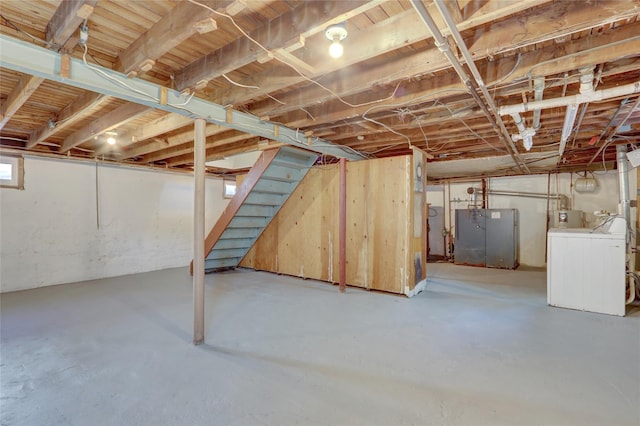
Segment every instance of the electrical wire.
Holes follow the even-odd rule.
[[[135,88],[123,81],[115,77],[110,75],[99,68],[92,65],[88,63],[86,58],[88,50],[87,44],[83,42],[82,46],[84,51],[82,57],[84,63],[88,68],[92,70],[99,75],[125,88],[143,96],[146,97],[155,102],[159,102],[159,99],[148,94],[140,90]]]
[[[407,101],[402,103],[386,105],[375,105],[366,110],[361,116],[365,120],[374,123],[397,135],[406,139],[410,149],[412,146],[411,139],[407,136],[396,131],[384,123],[368,117],[367,116],[372,110],[380,108],[403,107],[407,105]],[[448,92],[462,92],[467,93],[467,91],[463,89],[442,89],[442,90],[420,96],[414,99],[413,102],[415,103],[423,98],[432,96]],[[378,153],[397,146],[403,143],[396,143],[372,152],[374,154]],[[433,102],[435,105],[438,100]],[[449,112],[453,114],[449,108]],[[396,86],[397,91],[398,86]]]
[[[96,58],[88,52],[88,47],[87,43],[82,43],[83,52],[82,55],[82,60],[85,66],[101,77],[106,79],[126,89],[145,97],[154,102],[159,103],[160,99],[132,86],[126,82],[105,72],[101,69],[91,64],[87,61],[87,55],[91,56],[94,61],[98,62]],[[189,0],[190,2],[205,8],[216,14],[223,16],[229,19],[237,29],[251,41],[267,52],[268,50],[243,30],[230,15],[219,12],[194,0]],[[336,93],[317,82],[305,76],[294,66],[276,58],[276,59],[292,68],[302,77],[326,90],[348,105],[354,107],[376,103],[384,100],[373,101],[362,104],[351,104],[345,101]],[[0,16],[9,26],[33,39],[46,45],[50,48],[53,44],[37,38],[22,30],[2,15]],[[192,92],[184,102],[177,104],[169,104],[167,105],[193,113],[189,108],[182,108],[190,102],[194,95]],[[326,146],[337,148],[363,156],[367,155],[349,147],[337,145],[326,144]],[[257,88],[257,86],[247,86],[233,81],[223,74],[224,78],[234,84],[248,88]],[[304,108],[299,108],[314,120],[315,119],[312,114]],[[268,94],[268,97],[284,105],[285,103]],[[394,91],[389,98],[394,96],[398,88],[400,83],[398,83]],[[304,143],[296,138],[291,138],[299,143]],[[15,138],[22,143],[27,141]],[[324,144],[316,143],[317,147]],[[247,126],[256,128],[256,126]],[[58,124],[65,121],[55,123]]]
[[[86,42],[82,44],[83,50],[82,60],[85,65],[100,76],[117,84],[131,91],[147,98],[154,102],[159,103],[160,99],[134,87],[114,76],[110,75],[99,68],[92,65],[87,62],[88,47]],[[195,93],[191,93],[183,103],[168,103],[167,105],[193,113],[188,109],[182,107],[185,106],[191,101]]]
[[[14,23],[10,20],[4,16],[0,14],[0,18],[4,20],[8,26],[20,33],[30,38],[35,41],[43,44],[49,48],[60,48],[61,46],[55,44],[39,38],[32,35],[24,30],[20,28]]]
[[[443,148],[447,144],[446,142],[442,142],[441,144],[434,148],[429,147],[429,143],[426,134],[423,129],[421,121],[419,117],[415,115],[415,113],[407,108],[406,107],[405,112],[412,116],[417,123],[425,141],[426,146],[426,150],[429,152],[436,152]]]
[[[234,85],[244,88],[255,89],[260,89],[260,87],[256,86],[246,85],[236,82],[228,77],[225,73],[221,74],[226,80]]]
[[[222,78],[223,77],[230,83],[239,87],[260,90],[260,87],[257,86],[245,85],[237,82],[228,77],[226,74],[222,74]],[[282,105],[286,105],[286,103],[282,101],[267,93],[266,96],[273,100]],[[300,109],[306,113],[314,120],[316,119],[305,109],[300,107],[299,109]]]
[[[275,55],[271,54],[270,50],[253,38],[244,30],[240,27],[232,16],[214,9],[195,0],[188,0],[189,2],[204,8],[217,15],[227,18],[234,26],[239,31],[248,39],[275,60],[291,68],[305,80],[321,88],[329,93],[341,102],[352,108],[362,107],[385,101],[394,97],[399,87],[400,83],[399,81],[393,92],[388,97],[376,100],[358,104],[353,104],[347,101],[334,91],[321,83],[307,76],[303,73],[294,65],[286,61],[279,58]]]
[[[469,131],[477,138],[481,140],[490,147],[500,153],[506,154],[507,152],[494,146],[490,143],[483,137],[472,129],[461,117],[456,117],[454,113],[447,104],[442,103],[438,98],[435,104],[440,104],[450,112],[451,116],[461,122],[465,127]]]
[[[504,76],[498,80],[487,85],[487,88],[492,87],[494,87],[495,90],[499,84],[506,80],[517,70],[520,65],[522,58],[522,56],[520,52],[519,52],[517,56],[517,59],[515,64],[513,68]]]
[[[314,121],[316,120],[315,117],[306,109],[301,107],[298,109],[300,109],[304,112]]]
[[[611,223],[616,216],[607,216],[603,221],[591,229],[590,233],[592,233],[605,226],[606,225]]]
[[[230,83],[239,87],[260,90],[260,87],[256,86],[249,85],[245,85],[235,81],[228,77],[226,74],[222,74],[222,78],[223,77]],[[266,96],[273,100],[282,105],[286,105],[286,103],[276,98],[270,94],[266,92]],[[307,110],[303,108],[298,108],[307,113],[314,121],[315,119]]]

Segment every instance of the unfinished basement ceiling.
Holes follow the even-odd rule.
[[[213,1],[3,0],[0,5],[2,46],[0,146],[3,153],[27,152],[101,159],[131,164],[191,170],[193,159],[193,102],[200,100],[257,117],[261,123],[280,124],[295,131],[293,139],[321,151],[331,142],[352,158],[384,157],[409,154],[413,145],[430,154],[429,178],[540,173],[612,166],[617,143],[636,144],[640,141],[640,0],[584,1],[580,2],[528,0],[344,1],[255,0]],[[172,112],[150,102],[141,103],[75,85],[73,67],[69,81],[16,68],[6,43],[15,40],[81,60],[75,66],[99,68],[109,73],[94,72],[96,81],[114,76],[132,84],[140,80],[182,92],[184,105]],[[252,131],[251,126],[231,128],[211,122],[207,128],[207,161],[212,161],[287,141]],[[347,30],[342,58],[331,59],[325,29],[342,22]],[[447,162],[474,158],[473,167],[447,167]],[[80,40],[80,26],[88,27],[86,54]],[[427,24],[431,19],[437,28],[432,33]],[[115,146],[107,143],[109,135],[117,139]],[[535,101],[547,102],[538,110]]]

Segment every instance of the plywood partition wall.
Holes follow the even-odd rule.
[[[417,282],[425,277],[425,248],[426,228],[423,224],[425,216],[424,183],[416,177],[415,164],[420,163],[420,170],[424,164],[422,154],[347,163],[347,220],[346,281],[348,285],[403,294],[411,294]],[[339,195],[340,187],[339,164],[313,167],[242,261],[240,266],[332,282],[339,281]],[[420,189],[415,191],[418,180]]]

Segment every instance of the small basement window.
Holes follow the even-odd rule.
[[[21,157],[0,157],[0,187],[20,189],[24,189],[23,180],[24,173],[23,158]]]
[[[236,181],[228,180],[224,180],[223,183],[223,197],[226,198],[233,198],[236,192]]]

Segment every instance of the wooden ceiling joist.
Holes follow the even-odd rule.
[[[145,143],[141,146],[137,146],[131,149],[125,149],[120,155],[120,159],[125,159],[143,156],[152,152],[169,150],[179,145],[194,141],[194,131],[188,130],[175,135],[169,136],[162,140],[156,140],[152,142]],[[205,137],[209,137],[223,132],[228,129],[222,126],[214,124],[208,124],[205,128]]]
[[[469,90],[452,71],[452,65],[433,42],[432,36],[409,0],[383,0],[367,1],[201,0],[138,2],[114,2],[110,0],[35,0],[31,2],[4,2],[0,24],[0,122],[0,147],[17,147],[38,153],[62,145],[70,156],[102,156],[132,164],[163,164],[170,168],[189,168],[193,157],[193,118],[204,117],[208,122],[209,156],[259,149],[267,139],[337,156],[361,157],[349,149],[359,149],[381,157],[410,154],[410,146],[422,147],[438,160],[502,155],[499,139]],[[551,0],[492,1],[456,0],[419,1],[435,21],[434,28],[446,38],[456,34],[450,46],[458,57],[469,49],[476,80],[488,89],[479,102],[505,107],[530,103],[537,99],[557,99],[579,94],[582,68],[594,68],[593,83],[597,92],[615,87],[626,87],[640,81],[640,0],[594,1],[583,7]],[[624,97],[584,104],[578,125],[561,163],[531,163],[533,173],[553,166],[556,171],[586,163],[598,150],[588,142],[601,133]],[[533,137],[536,154],[556,154],[566,109],[558,106],[539,110],[541,126]],[[110,127],[100,118],[115,108],[126,108],[127,102],[149,108],[150,113],[118,126],[118,144],[108,147],[86,138]],[[328,57],[327,26],[342,22],[348,31],[342,59]],[[84,50],[71,48],[78,41],[77,29],[86,19],[89,32],[87,60],[97,65],[93,70],[79,60]],[[615,143],[636,143],[640,135],[639,113],[630,114],[622,139]],[[508,114],[500,131],[503,138],[520,132]],[[68,78],[61,78],[61,55],[50,50],[65,52],[69,59]],[[533,126],[533,112],[527,107],[521,115],[527,126]],[[264,46],[263,50],[239,31],[238,25]],[[536,77],[545,82],[543,91],[533,89]],[[192,89],[193,98],[178,89]],[[517,143],[518,154],[529,154]]]
[[[0,57],[0,66],[12,70],[42,77],[74,86],[120,98],[121,99],[162,110],[192,117],[206,117],[207,121],[216,124],[222,124],[228,127],[288,144],[306,147],[322,153],[356,160],[363,159],[361,155],[314,137],[316,145],[310,148],[305,138],[297,131],[275,123],[266,122],[255,116],[226,108],[220,105],[194,97],[188,100],[189,110],[183,108],[185,101],[183,95],[178,91],[167,89],[146,81],[137,79],[126,84],[122,84],[126,77],[112,70],[95,66],[90,69],[80,60],[73,58],[69,59],[70,78],[65,78],[56,73],[60,58],[59,54],[0,34],[0,48],[4,54]],[[96,78],[96,68],[100,71],[111,78]],[[72,142],[65,143],[62,148],[68,150]],[[160,102],[163,97],[167,102]],[[133,84],[136,90],[131,90]]]
[[[69,39],[82,23],[91,15],[98,0],[62,0],[48,24],[46,31],[46,40],[51,44],[62,47]]]
[[[210,10],[188,1],[182,1],[177,3],[173,10],[159,21],[144,34],[136,40],[124,51],[119,55],[117,69],[131,76],[135,76],[141,72],[146,72],[150,70],[158,58],[193,35],[199,32],[196,24],[215,15]],[[199,2],[215,8],[224,8],[234,1],[216,1],[200,0]]]
[[[200,87],[208,81],[255,61],[267,53],[252,40],[254,40],[268,51],[278,48],[285,50],[301,46],[301,33],[314,33],[320,29],[324,30],[328,23],[333,22],[336,15],[342,16],[360,8],[364,5],[372,8],[377,2],[358,1],[322,2],[305,2],[290,12],[282,15],[249,34],[251,38],[241,37],[219,49],[204,56],[187,66],[175,75],[176,86],[180,91],[189,88]]]
[[[60,112],[57,117],[31,133],[30,137],[26,144],[26,148],[31,148],[57,133],[93,111],[93,109],[98,107],[107,101],[108,97],[92,92],[86,92],[64,108]]]
[[[189,153],[193,153],[193,144],[189,143],[183,143],[159,152],[144,156],[141,160],[141,162],[148,163],[155,162]],[[207,136],[207,147],[209,148],[221,146],[251,138],[252,136],[242,132],[232,130],[230,131],[220,132],[220,134],[214,134],[215,137]]]
[[[6,125],[13,116],[35,91],[45,79],[43,78],[30,75],[23,75],[5,101],[0,106],[0,131]]]
[[[119,150],[125,149],[129,146],[139,142],[151,139],[155,137],[175,130],[189,125],[194,121],[190,117],[169,113],[151,122],[126,133],[120,135]],[[104,147],[96,150],[95,155],[103,155],[111,151],[110,147]],[[193,134],[193,130],[189,133]]]
[[[60,153],[64,153],[73,148],[92,139],[93,138],[105,132],[116,128],[150,111],[147,106],[133,103],[127,103],[104,115],[87,126],[80,130],[68,136],[64,141],[59,150]]]

